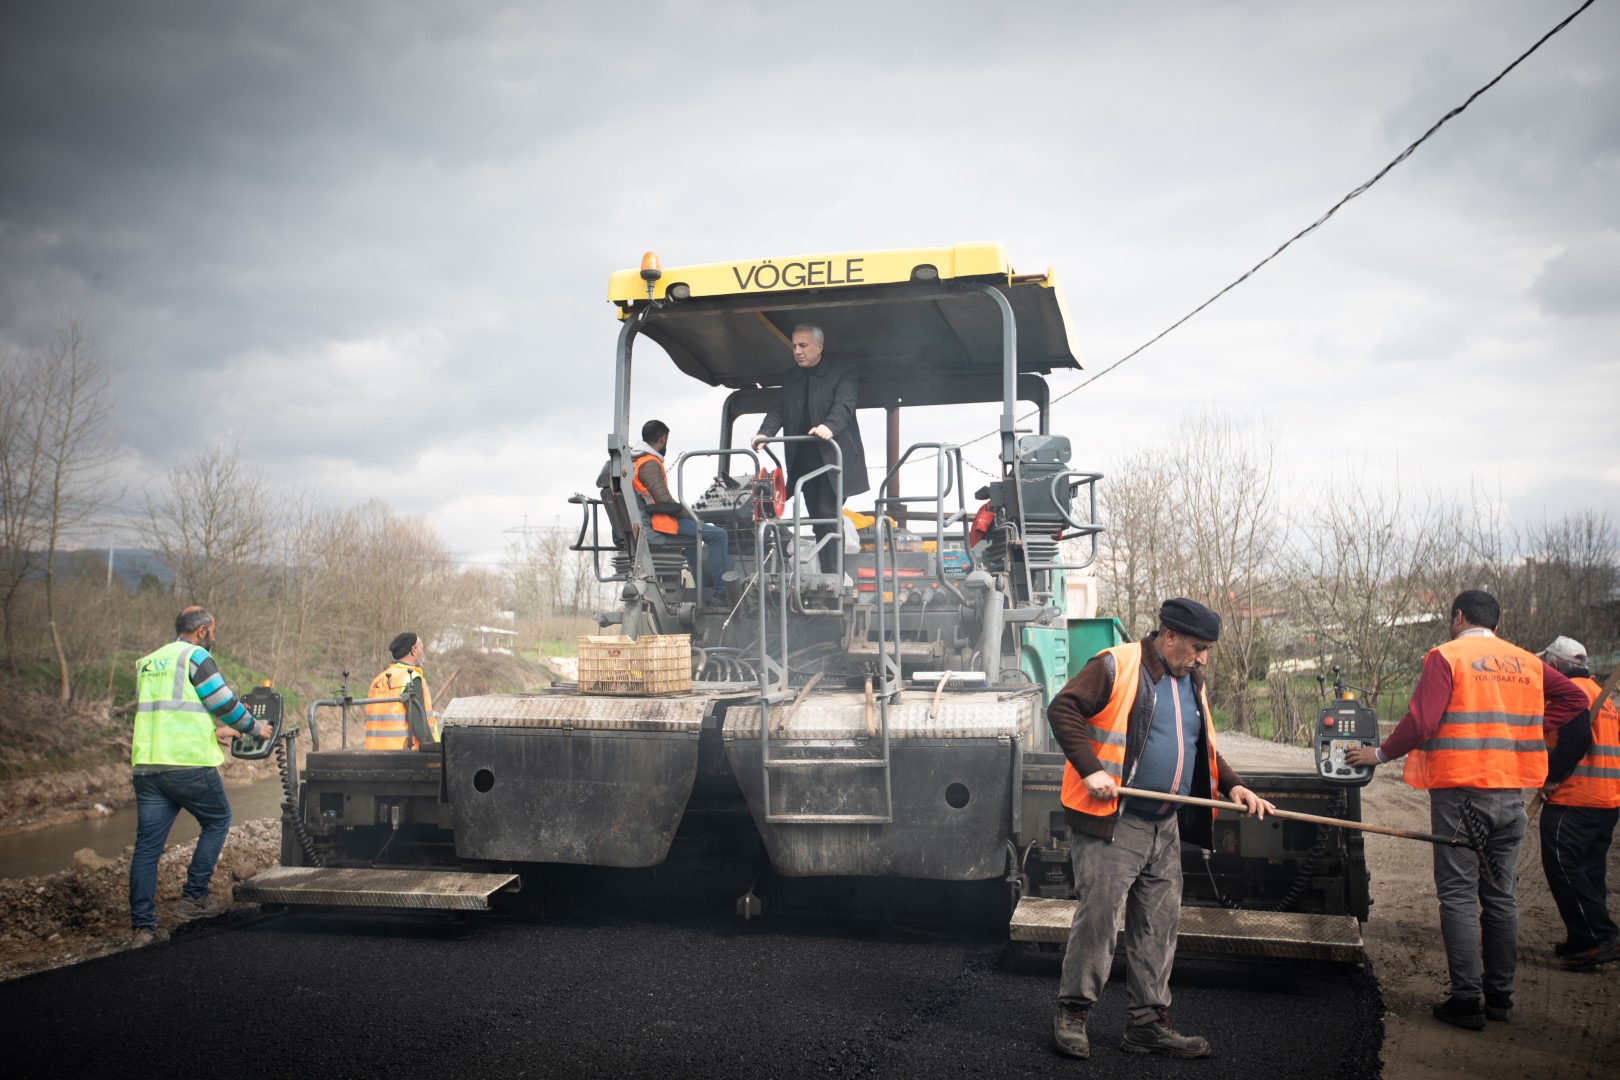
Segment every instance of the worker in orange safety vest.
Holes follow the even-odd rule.
[[[1565,779],[1585,752],[1590,736],[1586,694],[1537,656],[1496,636],[1501,610],[1496,598],[1481,590],[1465,590],[1451,603],[1450,640],[1428,652],[1405,716],[1381,746],[1355,748],[1345,757],[1354,766],[1372,766],[1406,756],[1403,778],[1410,786],[1430,791],[1431,832],[1444,836],[1469,837],[1464,811],[1485,833],[1485,849],[1500,871],[1493,882],[1470,847],[1435,846],[1434,873],[1449,971],[1451,996],[1431,1009],[1436,1019],[1467,1030],[1483,1030],[1489,1021],[1511,1018],[1518,931],[1515,872],[1516,856],[1528,826],[1522,790]],[[1558,748],[1549,756],[1543,739],[1546,731],[1560,732]]]
[[[395,637],[388,648],[394,661],[373,679],[367,697],[372,698],[401,698],[414,683],[420,683],[420,694],[429,729],[435,742],[439,739],[439,728],[421,666],[425,648],[420,636],[411,632],[404,632]],[[419,741],[411,734],[406,704],[401,701],[384,701],[366,705],[365,748],[369,750],[415,750],[421,748]]]
[[[1053,1022],[1053,1046],[1066,1057],[1089,1058],[1088,1018],[1108,980],[1117,940],[1119,911],[1124,907],[1129,1021],[1121,1045],[1128,1052],[1186,1058],[1210,1056],[1209,1040],[1177,1031],[1169,1021],[1170,977],[1174,961],[1182,891],[1181,840],[1211,848],[1214,811],[1187,810],[1180,821],[1174,804],[1161,800],[1118,796],[1119,786],[1209,799],[1221,792],[1261,818],[1275,807],[1250,790],[1219,755],[1202,670],[1220,635],[1220,615],[1192,599],[1174,598],[1161,605],[1158,629],[1141,641],[1106,649],[1092,657],[1053,699],[1047,717],[1065,760],[1060,796],[1069,830],[1077,907],[1071,923]]]
[[[1566,929],[1566,940],[1553,950],[1577,969],[1620,960],[1620,930],[1607,908],[1606,870],[1608,854],[1620,812],[1620,712],[1611,698],[1592,720],[1591,746],[1569,777],[1548,791],[1539,827],[1544,874]],[[1595,704],[1602,687],[1591,677],[1585,646],[1573,639],[1560,635],[1539,654],[1544,661],[1570,679]],[[1548,734],[1548,747],[1555,747],[1559,736]]]

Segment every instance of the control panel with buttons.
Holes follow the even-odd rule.
[[[1351,697],[1339,697],[1329,702],[1321,711],[1317,720],[1313,743],[1318,774],[1326,781],[1347,786],[1363,786],[1371,780],[1374,769],[1369,766],[1353,766],[1345,760],[1345,753],[1353,747],[1377,746],[1380,740],[1377,716],[1372,709]]]

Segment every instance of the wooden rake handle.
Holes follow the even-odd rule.
[[[1274,809],[1267,814],[1279,818],[1339,827],[1472,849],[1474,845],[1466,839],[1444,837],[1440,835],[1295,811]],[[1237,802],[1206,799],[1131,788],[1120,786],[1119,794],[1149,801],[1165,801],[1194,806],[1233,810],[1246,814],[1248,808]]]

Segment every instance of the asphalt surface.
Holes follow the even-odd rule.
[[[1175,968],[1173,1018],[1178,1029],[1210,1038],[1216,1056],[1189,1062],[1128,1055],[1117,1048],[1126,1017],[1119,967],[1089,1025],[1094,1054],[1088,1063],[1059,1057],[1049,1048],[1059,955],[963,934],[881,932],[810,920],[744,922],[728,916],[448,924],[419,918],[290,913],[266,917],[242,912],[208,925],[187,926],[169,942],[0,985],[0,1008],[8,1028],[7,1077],[223,1075],[233,1077],[705,1077],[709,1078],[1066,1076],[1244,1078],[1376,1077],[1382,1029],[1377,988],[1371,974],[1336,968],[1184,960]]]

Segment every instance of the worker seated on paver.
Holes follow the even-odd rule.
[[[368,698],[411,698],[410,702],[399,700],[375,702],[366,706],[365,748],[369,750],[415,750],[435,745],[439,737],[439,728],[421,666],[425,646],[420,637],[413,632],[402,632],[388,646],[394,661],[375,677],[370,686]],[[424,740],[411,730],[411,709],[416,708],[419,695],[420,723],[424,726],[428,737]]]
[[[722,598],[722,578],[729,566],[729,540],[725,531],[716,525],[695,520],[670,492],[664,462],[671,431],[662,421],[654,419],[646,422],[641,429],[642,441],[631,448],[633,487],[647,511],[651,530],[662,535],[701,538],[705,551],[703,561],[708,590],[717,600]],[[695,582],[698,572],[697,549],[695,543],[686,555]]]

